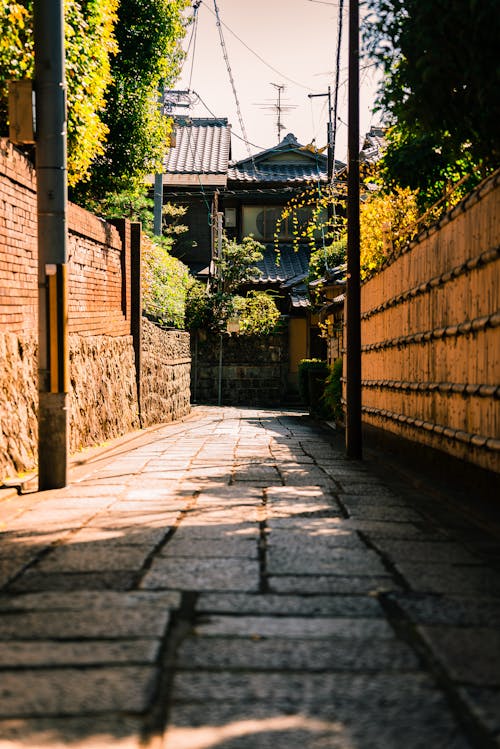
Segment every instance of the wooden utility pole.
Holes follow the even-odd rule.
[[[39,490],[64,487],[67,481],[69,442],[68,393],[69,388],[67,328],[67,170],[66,129],[66,99],[63,0],[34,0],[35,89],[36,103],[36,147],[39,315]]]
[[[361,410],[361,341],[360,306],[360,216],[359,201],[360,197],[359,176],[359,9],[358,0],[349,0],[349,73],[348,96],[348,187],[347,208],[348,228],[347,261],[346,318],[346,452],[349,457],[360,459],[362,455]]]

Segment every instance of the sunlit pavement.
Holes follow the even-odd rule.
[[[455,749],[500,747],[500,553],[495,539],[458,518],[434,515],[432,501],[408,487],[380,480],[367,462],[348,461],[337,435],[296,411],[198,407],[186,422],[166,426],[102,452],[73,473],[71,485],[62,490],[31,494],[0,504],[2,516],[0,562],[0,747],[214,749]]]

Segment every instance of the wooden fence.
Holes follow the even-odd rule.
[[[464,459],[489,470],[500,471],[500,170],[486,180],[437,224],[424,232],[387,266],[362,286],[362,406],[363,422]]]

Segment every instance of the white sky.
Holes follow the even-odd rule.
[[[276,112],[263,108],[277,103],[277,91],[271,84],[285,85],[281,104],[295,108],[282,112],[281,139],[291,131],[302,144],[310,143],[315,137],[317,148],[326,145],[328,112],[327,97],[308,99],[308,93],[326,93],[329,85],[332,89],[332,107],[338,24],[338,0],[217,0],[224,38],[247,135],[253,153],[274,146],[278,141]],[[247,146],[234,135],[242,135],[234,98],[221,46],[215,15],[213,0],[203,0],[198,12],[198,26],[195,45],[193,40],[176,89],[191,89],[199,94],[207,106],[200,103],[188,110],[179,108],[178,113],[201,117],[214,115],[228,118],[233,130],[232,157],[239,160],[248,156]],[[344,0],[343,42],[341,55],[336,158],[345,162],[347,147],[347,96],[348,0]],[[379,75],[371,66],[360,73],[360,132],[363,137],[372,124],[379,124],[379,118],[371,113]],[[183,46],[187,50],[192,31],[189,27]],[[257,58],[247,47],[261,57],[267,65]]]

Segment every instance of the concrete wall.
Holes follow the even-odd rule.
[[[239,336],[224,336],[222,355],[222,405],[246,405],[277,406],[285,402],[288,388],[288,333],[265,337]],[[220,337],[200,331],[192,340],[192,379],[191,386],[194,402],[217,403],[218,393]]]
[[[366,423],[494,471],[500,470],[500,173],[498,171],[430,230],[424,233],[392,262],[362,286],[362,395],[363,419]]]

